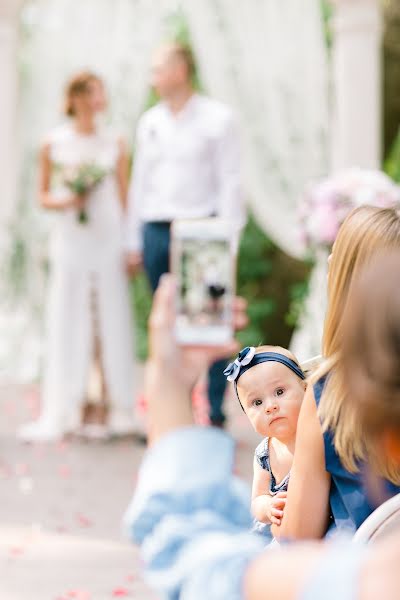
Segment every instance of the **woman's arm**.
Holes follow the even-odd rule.
[[[50,148],[49,144],[44,144],[41,148],[39,156],[39,198],[41,206],[46,209],[53,210],[64,210],[68,208],[82,208],[84,204],[84,198],[72,194],[62,199],[56,199],[50,192],[50,185],[52,165],[50,155]]]
[[[129,171],[129,160],[127,148],[125,140],[121,139],[119,141],[119,155],[116,167],[116,175],[119,192],[120,201],[123,209],[125,212],[127,208],[128,181]]]
[[[315,539],[322,538],[326,532],[329,514],[329,496],[331,479],[325,468],[325,456],[323,436],[312,386],[310,385],[307,389],[300,413],[297,430],[295,452],[283,518],[280,526],[272,525],[272,532],[275,537],[289,539]]]
[[[171,275],[164,275],[154,297],[153,306],[149,322],[149,359],[147,365],[145,381],[145,390],[148,403],[148,411],[150,427],[150,439],[153,443],[163,435],[178,428],[193,424],[193,418],[190,399],[192,388],[200,376],[214,361],[233,354],[237,351],[238,343],[234,340],[223,346],[215,346],[179,347],[176,341],[174,328],[175,314],[175,301],[176,287],[174,279]],[[234,304],[234,311],[235,325],[237,329],[242,328],[248,320],[245,314],[246,302],[237,297]]]

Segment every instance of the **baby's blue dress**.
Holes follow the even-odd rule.
[[[329,430],[323,433],[325,454],[325,469],[331,476],[331,486],[329,499],[331,516],[330,535],[335,530],[346,531],[351,534],[355,532],[376,507],[368,498],[368,492],[363,474],[366,465],[360,464],[360,471],[356,473],[351,473],[345,469],[335,449],[332,432]],[[317,406],[319,405],[327,377],[322,377],[314,386],[314,394]],[[386,496],[382,501],[400,492],[400,488],[385,480],[384,485]]]
[[[216,429],[195,427],[179,430],[166,436],[147,452],[140,471],[136,493],[126,515],[126,524],[134,541],[140,546],[149,584],[156,589],[161,597],[168,600],[244,600],[243,581],[249,563],[262,552],[281,551],[272,549],[265,550],[265,542],[262,537],[248,532],[252,521],[249,509],[250,493],[246,485],[232,474],[234,463],[234,442],[229,436]],[[356,600],[356,586],[363,550],[349,542],[322,554],[321,561],[311,573],[303,590],[297,600]],[[266,585],[265,598],[270,600]]]
[[[270,474],[270,480],[269,493],[272,497],[280,492],[287,491],[290,475],[290,471],[281,482],[277,483],[270,464],[269,438],[267,437],[258,445],[255,451],[255,458],[260,467],[265,470]],[[255,519],[253,527],[253,531],[264,536],[266,540],[272,541],[273,537],[271,533],[271,525],[269,524],[263,523]]]

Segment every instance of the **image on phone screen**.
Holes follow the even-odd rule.
[[[225,240],[216,240],[182,239],[180,286],[180,316],[182,322],[192,326],[208,326],[225,323],[229,319],[230,309],[229,303],[230,293],[230,255],[229,242]]]
[[[175,222],[173,230],[172,257],[172,270],[177,279],[178,286],[176,324],[177,339],[182,343],[220,344],[230,340],[232,335],[232,302],[234,287],[234,269],[235,261],[229,227],[223,221],[212,218],[207,220]]]

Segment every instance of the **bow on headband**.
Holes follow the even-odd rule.
[[[231,382],[236,381],[240,373],[241,368],[247,366],[253,359],[256,351],[255,347],[246,347],[240,351],[237,357],[234,362],[230,363],[224,371],[224,375],[226,376],[227,380]]]

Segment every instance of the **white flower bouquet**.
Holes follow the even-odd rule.
[[[97,186],[100,184],[108,173],[108,171],[95,163],[83,163],[74,167],[68,167],[63,170],[63,184],[67,187],[75,194],[83,198]],[[87,223],[89,219],[86,209],[82,208],[78,213],[77,218],[80,223]]]

